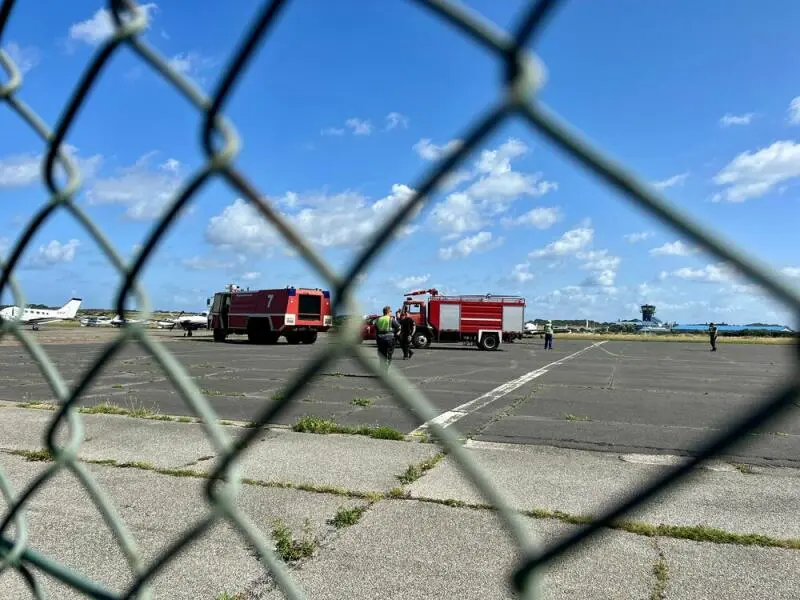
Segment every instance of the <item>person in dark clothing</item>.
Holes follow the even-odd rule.
[[[716,343],[718,334],[717,329],[713,322],[709,324],[709,334],[711,347],[711,351],[713,352],[717,351]]]
[[[383,367],[387,370],[391,362],[395,344],[395,336],[400,329],[400,325],[395,317],[392,316],[390,305],[383,308],[383,314],[375,320],[376,332],[376,340],[379,357]]]
[[[404,360],[409,359],[413,356],[414,352],[411,349],[411,343],[416,326],[415,322],[404,308],[400,315],[399,324],[400,322],[400,341]]]

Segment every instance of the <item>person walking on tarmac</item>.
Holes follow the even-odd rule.
[[[550,349],[552,350],[553,333],[553,329],[551,321],[547,320],[544,327],[544,350]]]
[[[375,322],[376,330],[376,339],[379,358],[384,369],[387,370],[391,362],[395,344],[395,335],[400,329],[400,325],[397,320],[391,313],[391,306],[384,306],[382,316],[378,317]]]
[[[711,351],[713,352],[717,351],[716,343],[718,334],[717,328],[712,321],[709,325],[709,335],[711,347]]]
[[[401,329],[400,330],[400,339],[404,360],[411,359],[414,353],[411,349],[411,343],[416,326],[415,322],[408,313],[406,308],[404,308],[400,315],[399,321]]]

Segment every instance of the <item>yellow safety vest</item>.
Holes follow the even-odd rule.
[[[378,333],[387,333],[391,331],[391,323],[392,317],[389,315],[383,315],[376,320],[376,329]]]

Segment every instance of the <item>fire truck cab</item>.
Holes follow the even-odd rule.
[[[225,291],[215,293],[214,297],[207,300],[209,307],[208,326],[213,332],[215,342],[223,342],[230,334],[247,334],[249,342],[263,344],[274,344],[283,336],[289,344],[313,344],[317,339],[318,332],[327,332],[332,326],[332,320],[329,291],[319,289],[287,287],[282,289],[244,290],[234,284],[228,284]]]

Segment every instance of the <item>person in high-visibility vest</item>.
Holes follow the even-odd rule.
[[[395,338],[396,334],[400,329],[400,325],[396,318],[392,315],[390,306],[383,307],[383,314],[375,320],[377,346],[379,358],[384,369],[388,369],[391,362],[395,344]]]
[[[544,349],[552,349],[553,333],[553,328],[552,324],[550,320],[545,322],[544,331],[545,332],[544,339]]]

